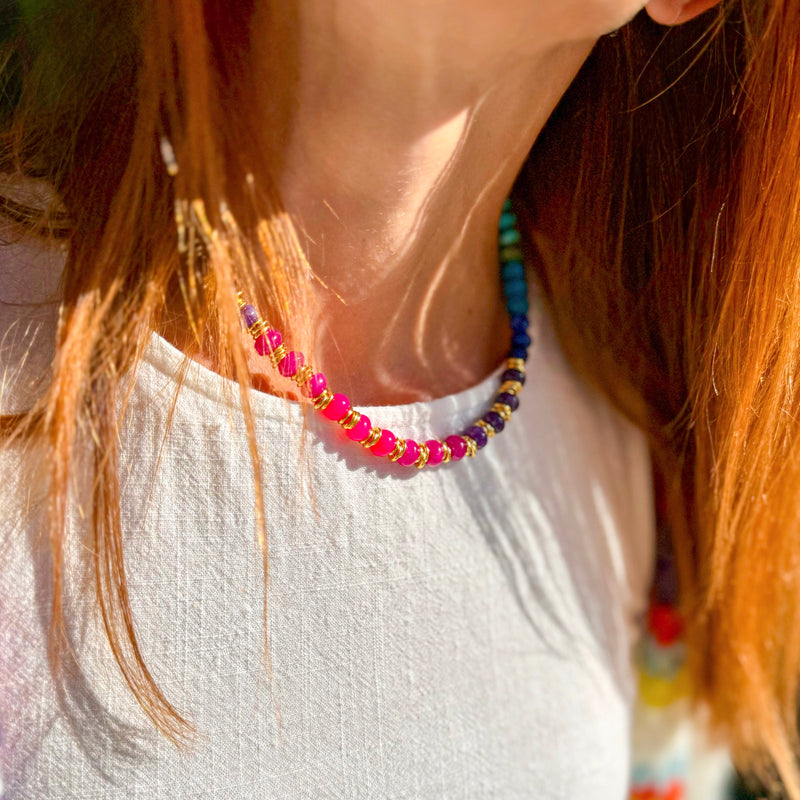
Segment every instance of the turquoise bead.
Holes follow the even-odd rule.
[[[501,276],[503,281],[524,278],[525,272],[522,262],[514,260],[504,263],[501,268]]]
[[[512,228],[512,229],[501,231],[499,237],[499,244],[503,247],[510,245],[517,244],[520,240],[520,234],[518,230]]]
[[[503,212],[500,217],[499,223],[499,227],[500,231],[503,231],[514,228],[517,222],[516,217],[513,213],[509,212]]]
[[[523,256],[519,246],[521,236],[516,226],[517,222],[516,216],[513,212],[511,202],[507,200],[504,204],[499,223],[499,259],[501,263],[501,276],[509,314],[513,317],[521,317],[527,322],[526,315],[529,309],[528,292]],[[519,340],[511,351],[522,358],[526,357],[527,346],[521,337],[523,337],[529,345],[530,341],[523,331],[514,333]]]
[[[518,278],[504,282],[504,292],[507,298],[526,297],[528,291],[527,282],[523,279]]]
[[[507,306],[508,310],[511,315],[520,314],[527,314],[529,309],[529,303],[527,297],[510,297],[507,302]]]

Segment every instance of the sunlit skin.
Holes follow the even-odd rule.
[[[338,391],[346,391],[356,404],[398,403],[432,398],[465,389],[490,373],[502,359],[508,344],[507,320],[497,278],[496,225],[498,211],[540,129],[598,38],[622,25],[645,6],[637,0],[337,0],[305,0],[256,18],[254,51],[265,54],[255,68],[264,93],[262,115],[265,147],[276,169],[282,199],[297,225],[311,265],[320,280],[312,285],[312,328],[317,334],[312,359]],[[710,7],[714,0],[650,0],[646,9],[661,24],[679,23]]]

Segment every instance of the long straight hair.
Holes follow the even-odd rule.
[[[696,696],[708,703],[739,764],[766,777],[779,774],[794,800],[800,800],[795,707],[800,669],[800,440],[798,436],[800,344],[800,176],[800,0],[730,0],[719,9],[676,29],[659,28],[643,15],[599,42],[537,141],[514,190],[527,232],[530,260],[540,274],[565,351],[575,366],[647,433],[667,481]],[[26,216],[7,201],[4,210],[41,235],[65,228],[68,246],[51,383],[31,412],[3,420],[12,437],[44,442],[49,448],[49,530],[53,569],[52,654],[56,660],[62,634],[61,588],[70,467],[88,451],[95,461],[91,498],[96,590],[112,651],[133,694],[159,730],[179,741],[190,728],[158,688],[139,651],[127,590],[117,471],[117,404],[152,331],[166,324],[170,300],[180,297],[199,346],[219,353],[220,368],[239,381],[249,428],[257,494],[255,517],[267,563],[259,465],[247,403],[249,380],[236,313],[235,286],[266,300],[272,308],[302,308],[303,259],[268,181],[270,170],[253,135],[250,30],[254,4],[182,0],[76,0],[44,4],[35,16],[19,15],[0,50],[0,170],[47,179],[62,203],[56,211]],[[202,259],[177,250],[174,216],[182,198],[201,200],[214,233]],[[173,182],[166,177],[159,146],[166,136],[181,167]],[[301,323],[296,315],[279,322],[294,329]],[[201,224],[186,235],[204,238]]]

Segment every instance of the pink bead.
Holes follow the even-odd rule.
[[[291,377],[295,375],[300,367],[304,364],[304,356],[301,352],[289,351],[286,355],[278,364],[278,369],[280,374],[285,377]]]
[[[254,343],[254,347],[258,354],[262,356],[266,355],[270,352],[267,338],[263,333],[255,339]]]
[[[437,440],[427,440],[425,443],[429,451],[429,457],[426,465],[436,466],[442,462],[444,455],[444,450],[442,444]]]
[[[384,428],[377,443],[370,448],[373,453],[378,456],[385,456],[392,452],[396,443],[396,436],[390,431]]]
[[[371,422],[367,416],[362,414],[359,420],[353,428],[346,431],[347,436],[353,441],[360,442],[366,438],[371,429]]]
[[[327,385],[326,379],[322,373],[314,373],[303,387],[302,391],[310,397],[315,398],[324,391]]]
[[[257,352],[263,356],[272,352],[280,346],[282,342],[282,336],[280,332],[274,329],[267,329],[265,333],[256,338],[254,345]]]
[[[267,338],[270,348],[270,352],[276,350],[282,343],[282,336],[280,332],[271,328],[266,330],[265,334]]]
[[[337,421],[341,419],[346,415],[350,408],[350,403],[348,398],[342,394],[334,394],[329,404],[321,413],[330,420]]]
[[[413,465],[419,456],[420,449],[418,443],[413,440],[408,439],[406,442],[406,448],[404,454],[398,459],[398,463],[405,466],[409,466]]]
[[[466,443],[461,436],[455,434],[446,438],[445,442],[450,447],[451,453],[451,460],[456,461],[460,460],[466,455],[467,449]]]

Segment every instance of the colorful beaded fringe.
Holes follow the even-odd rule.
[[[339,424],[351,440],[360,444],[378,457],[385,457],[404,466],[415,466],[419,469],[459,460],[466,456],[472,457],[487,444],[489,439],[502,432],[519,405],[519,396],[526,379],[525,365],[531,341],[528,331],[528,290],[520,245],[520,235],[510,201],[506,201],[500,217],[498,243],[500,271],[510,319],[511,346],[501,378],[501,386],[489,410],[472,425],[459,434],[451,435],[442,440],[430,439],[424,442],[401,438],[391,431],[373,425],[369,418],[352,407],[346,395],[332,392],[327,386],[325,376],[306,364],[303,353],[288,350],[281,334],[260,317],[254,306],[246,302],[240,292],[239,301],[242,318],[253,339],[256,352],[268,358],[282,376],[292,379],[311,400],[315,409],[328,419]]]

